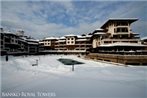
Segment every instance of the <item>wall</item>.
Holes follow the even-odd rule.
[[[87,55],[86,58],[88,58],[98,60],[107,61],[112,62],[125,64],[138,65],[147,65],[147,55],[126,55],[112,54],[103,54],[95,53],[91,53]]]

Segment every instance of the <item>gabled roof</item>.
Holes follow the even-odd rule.
[[[107,25],[109,22],[116,21],[128,21],[130,23],[134,22],[138,20],[137,18],[111,18],[107,20],[101,27],[101,29],[104,29]]]

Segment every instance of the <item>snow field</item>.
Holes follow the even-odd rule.
[[[100,62],[96,62],[91,60],[86,60],[78,57],[74,55],[43,55],[41,56],[29,56],[25,57],[21,56],[17,57],[9,57],[9,61],[7,62],[6,62],[4,57],[1,57],[1,76],[2,92],[55,92],[56,94],[55,98],[147,98],[147,67],[145,66],[130,66],[126,67],[122,66],[118,66],[111,64],[104,63]],[[58,61],[59,58],[68,58],[76,60],[84,63],[85,64],[75,65],[75,70],[73,73],[71,70],[71,66],[65,65]],[[36,63],[36,58],[38,61],[38,66],[32,66],[32,64]],[[46,96],[43,97],[38,96],[36,97],[45,98],[50,98]],[[27,96],[27,98],[32,98],[32,96]],[[11,96],[10,98],[17,98],[12,96]]]

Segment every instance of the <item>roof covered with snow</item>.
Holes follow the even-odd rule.
[[[1,33],[7,35],[17,36],[19,35],[16,35],[16,34],[9,31],[5,31],[7,32],[0,32]]]
[[[65,35],[65,37],[74,37],[78,35],[70,34],[69,35]]]
[[[25,40],[29,41],[33,42],[31,41],[38,42],[40,41],[35,39],[34,39],[30,38]]]
[[[147,40],[147,36],[142,38],[140,39],[142,40]]]
[[[59,40],[62,39],[60,40],[65,39],[64,35],[63,37],[60,37]]]
[[[97,31],[103,31],[105,29],[97,28],[99,29],[94,29]]]
[[[103,29],[97,28],[99,29],[94,30],[93,33],[94,34],[98,32],[102,33],[103,31],[103,34],[105,30]]]
[[[102,32],[97,32],[93,34],[96,35],[103,35],[107,33]]]
[[[89,38],[93,35],[87,35],[81,36],[83,35],[77,35],[77,38]]]
[[[44,39],[52,40],[59,39],[56,37],[47,37]]]

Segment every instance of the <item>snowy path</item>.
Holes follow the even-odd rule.
[[[19,92],[31,93],[36,94],[35,97],[40,98],[147,98],[147,66],[136,66],[138,67],[132,66],[126,67],[109,64],[87,60],[82,59],[75,56],[53,55],[47,55],[43,56],[39,56],[17,57],[10,57],[9,62],[5,62],[4,57],[1,58],[1,75],[2,93],[8,92],[21,93]],[[69,58],[75,60],[86,63],[79,65],[75,65],[75,70],[73,73],[71,70],[71,66],[67,66],[58,61],[59,58]],[[38,96],[37,93],[38,92],[55,93],[56,96]],[[32,98],[35,96],[28,95],[26,96],[12,96],[4,97],[4,96],[1,98]],[[37,66],[32,66],[35,62],[37,58],[39,61],[39,65]]]

